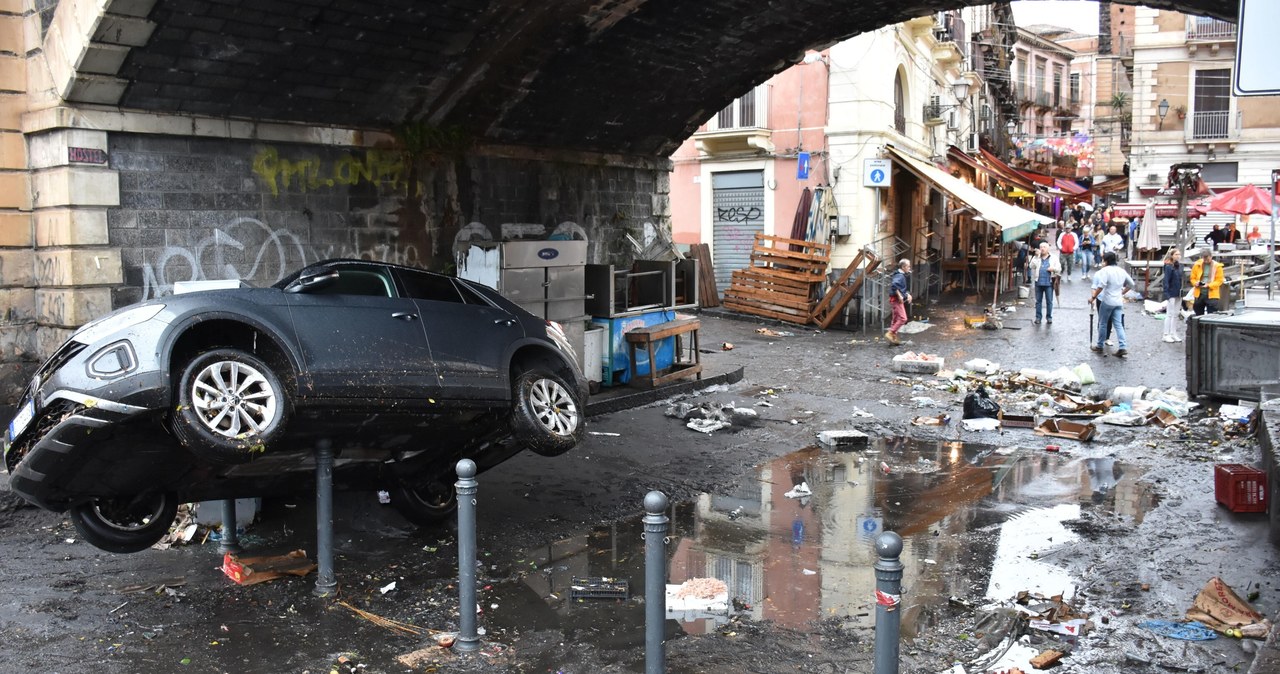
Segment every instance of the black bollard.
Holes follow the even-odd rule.
[[[660,491],[651,491],[645,496],[643,504],[646,514],[643,519],[646,575],[645,579],[645,674],[661,674],[665,673],[665,589],[667,577],[666,545],[670,519],[665,514],[669,503],[668,498]]]
[[[239,554],[243,551],[238,539],[236,503],[236,498],[222,499],[222,521],[219,551],[223,553]]]
[[[875,546],[879,559],[874,565],[876,580],[876,597],[877,603],[875,629],[874,660],[874,674],[899,674],[899,644],[901,613],[901,582],[904,566],[898,561],[903,548],[902,538],[894,532],[885,532],[876,539]]]
[[[337,584],[333,566],[333,464],[334,458],[331,441],[324,439],[318,442],[316,448],[316,515],[317,537],[317,560],[318,576],[313,593],[319,597],[328,597],[335,593]]]
[[[478,483],[474,478],[477,472],[476,464],[471,459],[462,459],[456,465],[457,480],[455,487],[458,504],[458,545],[460,633],[454,648],[461,652],[477,651],[480,647],[477,624],[476,559],[476,494],[478,490]]]

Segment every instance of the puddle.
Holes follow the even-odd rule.
[[[982,444],[893,438],[874,440],[867,449],[839,452],[811,447],[783,456],[759,468],[757,478],[725,493],[709,494],[671,505],[668,577],[672,585],[697,577],[717,577],[727,584],[733,605],[752,618],[800,630],[819,620],[837,618],[847,627],[874,627],[874,538],[888,529],[904,537],[903,636],[910,638],[936,620],[949,597],[1007,600],[1020,591],[1070,595],[1076,580],[1053,565],[1052,555],[1079,536],[1062,523],[1079,518],[1083,510],[1106,516],[1112,513],[1139,521],[1159,500],[1134,469],[1110,459],[1083,459],[1031,449],[1011,452]],[[494,588],[493,600],[500,608],[484,618],[495,632],[556,627],[570,639],[605,649],[643,647],[644,555],[639,515],[526,553],[520,563],[530,570],[522,580]],[[570,599],[572,579],[593,577],[629,581],[631,599]],[[668,615],[668,629],[694,633],[712,632],[729,617],[688,612]],[[791,499],[785,495],[804,482],[812,494]]]

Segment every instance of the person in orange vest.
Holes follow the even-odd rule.
[[[1205,249],[1201,251],[1200,258],[1192,266],[1189,279],[1195,294],[1193,308],[1195,315],[1202,315],[1206,313],[1214,313],[1219,312],[1220,292],[1224,279],[1223,266],[1213,260],[1211,249]]]

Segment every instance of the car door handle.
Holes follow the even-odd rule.
[[[507,318],[505,319],[496,319],[494,322],[495,325],[502,325],[508,327],[515,326],[515,320],[511,318]]]
[[[398,319],[408,321],[413,321],[418,319],[419,317],[416,313],[408,312],[397,312],[392,314],[392,317]]]

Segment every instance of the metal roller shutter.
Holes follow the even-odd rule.
[[[716,172],[712,177],[713,197],[713,255],[717,288],[721,293],[729,286],[732,271],[745,268],[750,265],[750,257],[756,234],[764,231],[764,190],[763,171]]]

